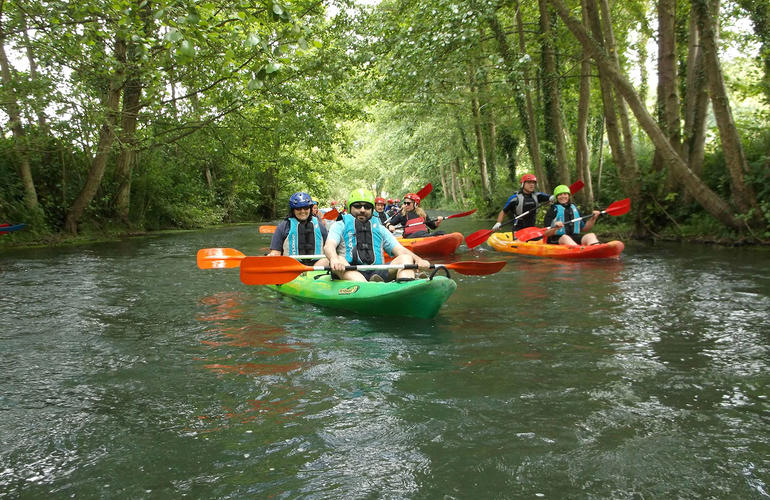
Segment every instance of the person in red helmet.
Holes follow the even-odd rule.
[[[395,231],[396,226],[404,226],[403,238],[419,238],[434,235],[444,234],[444,231],[435,231],[431,233],[430,229],[435,230],[444,218],[440,216],[436,219],[431,219],[419,205],[421,199],[417,194],[409,193],[404,196],[401,211],[391,218],[390,222],[386,226],[391,232]]]
[[[386,201],[383,197],[376,197],[375,200],[374,211],[374,215],[379,217],[381,222],[384,224],[388,218],[385,211]]]
[[[508,198],[503,208],[499,213],[495,224],[492,229],[497,231],[501,226],[506,214],[513,218],[520,217],[516,221],[512,230],[513,232],[536,225],[537,208],[542,204],[547,202],[551,199],[548,194],[541,192],[536,192],[537,182],[536,176],[532,174],[526,174],[521,177],[521,183],[520,190]]]

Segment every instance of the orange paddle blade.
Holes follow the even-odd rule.
[[[259,232],[263,234],[270,234],[274,233],[277,227],[278,226],[272,225],[263,225],[259,227]]]
[[[496,273],[502,269],[506,265],[507,261],[461,261],[447,264],[436,264],[435,267],[445,267],[456,271],[465,275],[487,275]]]
[[[242,252],[232,248],[207,248],[201,249],[197,252],[197,264],[200,269],[209,269],[232,268],[238,267],[245,256]]]
[[[291,281],[304,272],[314,270],[313,267],[303,265],[293,258],[288,256],[268,256],[264,257],[246,257],[242,260],[240,268],[240,278],[243,283],[249,285],[274,285],[286,283]]]
[[[328,220],[336,220],[339,215],[339,211],[335,208],[323,214],[323,219]]]
[[[418,197],[422,200],[423,199],[429,194],[432,192],[433,188],[432,184],[430,182],[426,185],[420,190],[416,193]]]
[[[527,227],[514,233],[515,239],[525,242],[539,237],[542,237],[548,228],[532,227]]]
[[[474,209],[472,210],[460,213],[447,216],[444,218],[447,219],[461,217],[467,216],[472,214],[476,212],[477,210],[478,209]]]
[[[470,234],[465,238],[465,242],[468,248],[471,249],[482,244],[493,234],[494,230],[484,230],[482,229]]]
[[[622,215],[628,213],[630,209],[630,197],[625,199],[614,202],[606,208],[603,212],[604,213],[615,216]]]

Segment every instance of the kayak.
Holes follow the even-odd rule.
[[[338,280],[331,280],[330,275],[322,271],[314,271],[301,274],[295,279],[284,284],[269,286],[281,294],[305,302],[328,308],[355,312],[367,315],[388,316],[400,316],[420,318],[431,318],[437,315],[441,307],[457,287],[455,281],[443,276],[435,276],[431,279],[419,279],[403,282],[357,282]]]
[[[12,225],[4,224],[0,225],[0,234],[2,234],[19,230],[25,227],[25,224],[21,223],[21,224]]]
[[[511,232],[493,233],[486,243],[496,250],[515,254],[565,259],[589,259],[618,258],[624,248],[624,243],[616,240],[591,246],[547,244],[540,241],[534,242],[523,242],[513,239]]]
[[[396,238],[403,246],[420,256],[433,255],[449,255],[455,252],[463,240],[463,235],[458,232],[448,234],[418,238]]]

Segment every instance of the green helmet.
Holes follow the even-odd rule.
[[[350,211],[350,205],[356,202],[361,202],[370,203],[373,207],[375,203],[375,198],[372,192],[368,190],[362,188],[358,188],[350,192],[347,199],[348,209]]]
[[[571,194],[570,188],[568,186],[564,185],[559,185],[554,188],[553,195],[556,196],[563,193]]]

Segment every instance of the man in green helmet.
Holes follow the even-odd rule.
[[[387,229],[380,223],[379,218],[373,218],[375,197],[370,191],[363,189],[354,189],[347,198],[349,212],[331,226],[324,247],[324,253],[329,260],[332,271],[337,278],[354,281],[390,281],[396,277],[400,280],[414,279],[415,273],[413,269],[389,270],[372,270],[366,271],[344,270],[349,265],[384,264],[383,250],[395,258],[389,264],[400,265],[416,264],[422,270],[428,270],[430,263],[403,247]]]

